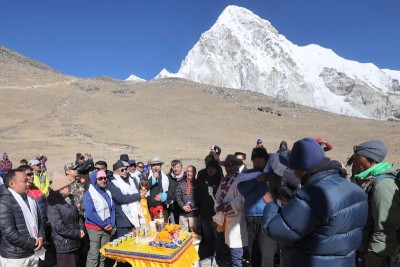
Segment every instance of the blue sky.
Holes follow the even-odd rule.
[[[0,0],[0,44],[27,56],[38,60],[65,73],[80,77],[88,77],[104,75],[125,80],[131,73],[148,80],[152,78],[165,68],[172,72],[177,72],[183,59],[198,40],[201,34],[212,26],[225,7],[229,5],[237,5],[247,8],[264,19],[268,19],[278,31],[295,44],[304,45],[315,43],[333,50],[342,57],[363,62],[371,62],[382,68],[400,70],[400,1],[396,0],[334,0],[247,0],[237,1],[215,0],[159,0],[155,1],[121,0],[106,1],[102,0],[70,0],[66,1],[48,0]]]

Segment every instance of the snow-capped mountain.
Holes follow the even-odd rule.
[[[144,82],[147,80],[138,77],[132,74],[126,79],[126,81],[137,82]]]
[[[202,34],[199,40],[190,51],[182,63],[178,73],[172,74],[164,70],[155,78],[174,77],[180,77],[201,83],[254,91],[289,101],[336,113],[354,116],[380,118],[395,117],[400,118],[399,106],[400,102],[400,71],[383,70],[370,63],[361,63],[342,58],[329,49],[313,44],[305,46],[298,46],[289,41],[282,35],[267,21],[262,19],[245,8],[228,5],[211,29]]]
[[[162,69],[160,73],[153,78],[154,80],[168,78],[181,78],[181,75],[179,74],[170,73],[169,71],[164,68],[165,69]]]

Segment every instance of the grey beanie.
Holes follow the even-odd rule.
[[[387,154],[387,149],[385,145],[382,141],[378,140],[369,140],[371,141],[364,142],[359,145],[354,147],[354,154],[362,156],[373,160],[379,163],[383,161],[385,158]]]

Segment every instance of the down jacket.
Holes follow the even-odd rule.
[[[311,175],[304,181],[304,188],[297,191],[294,197],[282,210],[274,203],[267,204],[264,210],[263,227],[269,236],[275,240],[283,243],[281,262],[281,267],[306,267],[321,266],[325,267],[354,266],[355,258],[355,251],[361,242],[362,234],[362,227],[366,222],[368,210],[368,205],[366,196],[362,189],[343,178],[339,174],[339,169],[328,169]]]
[[[57,253],[66,253],[75,251],[79,249],[81,241],[80,238],[80,230],[84,230],[83,222],[79,215],[78,211],[71,196],[67,197],[70,199],[71,204],[68,204],[64,197],[63,198],[59,192],[50,191],[50,193],[47,199],[47,213],[48,219],[51,225],[52,230],[51,230],[53,242],[55,246]]]
[[[3,185],[0,186],[0,227],[2,235],[1,240],[0,255],[4,258],[15,259],[29,257],[34,254],[33,248],[34,249],[36,240],[30,236],[24,217],[22,210],[10,191]],[[38,216],[38,226],[39,230],[38,235],[40,237],[44,237],[44,230],[42,226],[43,225],[40,219],[41,216]],[[38,207],[37,214],[39,215],[40,212]]]

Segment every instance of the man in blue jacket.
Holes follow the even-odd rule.
[[[311,138],[304,138],[294,143],[289,159],[289,167],[294,170],[295,175],[300,178],[303,186],[282,209],[275,203],[271,194],[267,192],[264,197],[265,205],[263,221],[263,228],[269,236],[283,244],[281,256],[281,267],[320,267],[355,266],[355,251],[361,242],[362,234],[362,228],[367,219],[368,205],[366,196],[362,189],[340,176],[342,168],[340,163],[325,157],[325,153],[317,142]]]
[[[266,204],[262,199],[268,188],[267,180],[271,184],[276,184],[275,180],[280,177],[282,173],[275,170],[278,174],[270,167],[269,160],[270,162],[272,157],[278,164],[279,162],[282,172],[288,167],[282,165],[279,161],[279,154],[275,154],[269,155],[264,147],[253,148],[251,158],[254,169],[249,170],[245,173],[242,174],[237,178],[243,181],[238,184],[238,190],[245,198],[244,205],[248,234],[248,246],[251,264],[252,267],[274,267],[274,256],[277,246],[276,242],[266,235],[262,228],[262,221],[263,211]],[[276,163],[274,167],[278,166]]]

